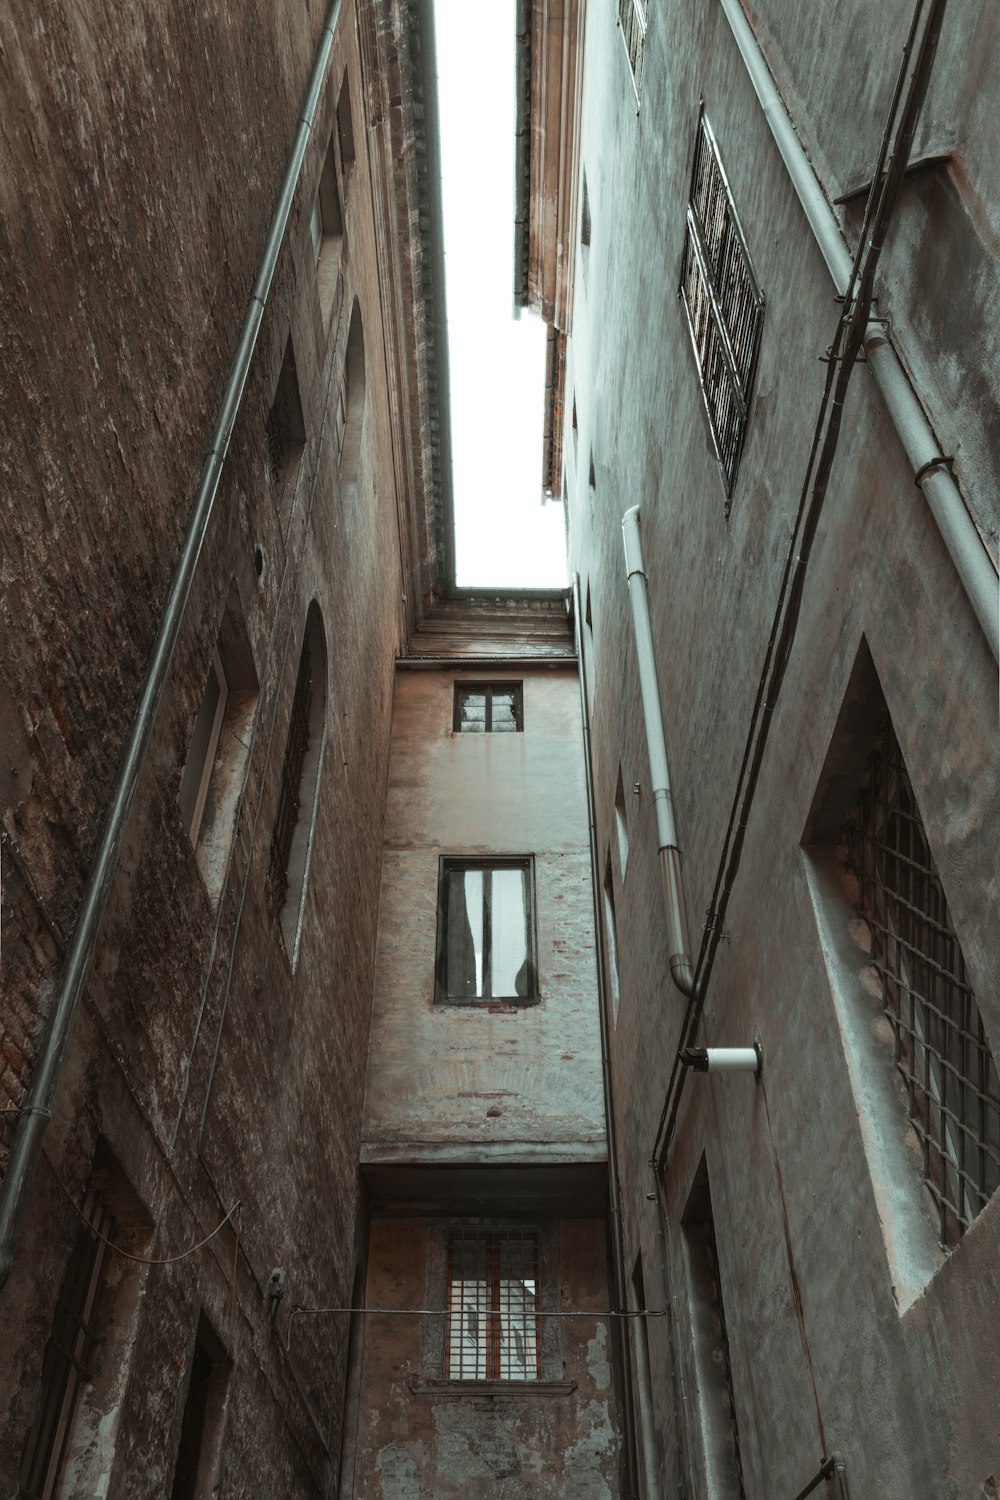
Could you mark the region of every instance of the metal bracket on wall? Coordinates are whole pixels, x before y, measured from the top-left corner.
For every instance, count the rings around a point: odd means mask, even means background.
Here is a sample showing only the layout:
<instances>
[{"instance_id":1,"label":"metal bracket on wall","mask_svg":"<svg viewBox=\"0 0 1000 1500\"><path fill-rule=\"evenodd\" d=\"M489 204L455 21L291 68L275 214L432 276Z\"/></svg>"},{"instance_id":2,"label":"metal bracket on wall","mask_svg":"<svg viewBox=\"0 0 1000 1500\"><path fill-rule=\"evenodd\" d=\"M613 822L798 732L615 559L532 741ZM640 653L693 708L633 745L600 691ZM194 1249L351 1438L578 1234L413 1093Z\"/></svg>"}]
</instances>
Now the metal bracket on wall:
<instances>
[{"instance_id":1,"label":"metal bracket on wall","mask_svg":"<svg viewBox=\"0 0 1000 1500\"><path fill-rule=\"evenodd\" d=\"M839 1500L850 1500L846 1476L846 1465L842 1455L835 1451L824 1462L817 1473L797 1495L794 1500L804 1500L811 1494L825 1481L833 1483L830 1492Z\"/></svg>"}]
</instances>

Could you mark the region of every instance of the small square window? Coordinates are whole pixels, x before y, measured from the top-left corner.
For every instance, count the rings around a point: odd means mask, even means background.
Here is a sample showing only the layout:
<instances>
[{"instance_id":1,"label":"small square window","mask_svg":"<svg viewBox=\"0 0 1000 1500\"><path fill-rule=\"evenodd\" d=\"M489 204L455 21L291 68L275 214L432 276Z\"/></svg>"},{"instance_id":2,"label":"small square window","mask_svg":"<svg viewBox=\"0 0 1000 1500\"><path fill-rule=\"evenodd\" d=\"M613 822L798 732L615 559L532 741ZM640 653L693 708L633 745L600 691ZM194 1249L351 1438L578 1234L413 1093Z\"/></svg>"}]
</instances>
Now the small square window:
<instances>
[{"instance_id":1,"label":"small square window","mask_svg":"<svg viewBox=\"0 0 1000 1500\"><path fill-rule=\"evenodd\" d=\"M444 857L440 866L437 939L436 998L439 1003L470 1004L497 1002L522 1003L537 1000L535 959L532 862L530 858L508 858L483 861Z\"/></svg>"},{"instance_id":2,"label":"small square window","mask_svg":"<svg viewBox=\"0 0 1000 1500\"><path fill-rule=\"evenodd\" d=\"M498 733L523 731L523 684L509 682L489 684L457 684L455 689L454 718L453 728L456 733Z\"/></svg>"},{"instance_id":3,"label":"small square window","mask_svg":"<svg viewBox=\"0 0 1000 1500\"><path fill-rule=\"evenodd\" d=\"M449 1235L447 1293L448 1299L445 1374L451 1381L537 1381L540 1377L540 1350L538 1293L538 1235L529 1231L461 1231Z\"/></svg>"}]
</instances>

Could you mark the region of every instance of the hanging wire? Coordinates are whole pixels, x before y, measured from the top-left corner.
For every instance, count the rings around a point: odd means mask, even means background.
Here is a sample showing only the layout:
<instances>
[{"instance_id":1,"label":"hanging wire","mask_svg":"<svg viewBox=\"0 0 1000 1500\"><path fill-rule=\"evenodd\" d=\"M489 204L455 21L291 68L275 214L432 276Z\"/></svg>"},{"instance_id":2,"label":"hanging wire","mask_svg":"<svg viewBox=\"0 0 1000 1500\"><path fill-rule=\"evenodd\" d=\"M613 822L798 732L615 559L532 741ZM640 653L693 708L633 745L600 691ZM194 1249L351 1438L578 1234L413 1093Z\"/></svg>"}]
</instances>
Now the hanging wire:
<instances>
[{"instance_id":1,"label":"hanging wire","mask_svg":"<svg viewBox=\"0 0 1000 1500\"><path fill-rule=\"evenodd\" d=\"M74 1212L91 1233L113 1251L131 1261L141 1264L157 1266L173 1264L187 1258L212 1240L241 1208L239 1199L215 1228L209 1234L186 1250L170 1257L154 1258L138 1255L126 1250L100 1233L84 1215L72 1194L51 1162L46 1158L53 1175L64 1193ZM239 1219L237 1225L237 1250L239 1235Z\"/></svg>"}]
</instances>

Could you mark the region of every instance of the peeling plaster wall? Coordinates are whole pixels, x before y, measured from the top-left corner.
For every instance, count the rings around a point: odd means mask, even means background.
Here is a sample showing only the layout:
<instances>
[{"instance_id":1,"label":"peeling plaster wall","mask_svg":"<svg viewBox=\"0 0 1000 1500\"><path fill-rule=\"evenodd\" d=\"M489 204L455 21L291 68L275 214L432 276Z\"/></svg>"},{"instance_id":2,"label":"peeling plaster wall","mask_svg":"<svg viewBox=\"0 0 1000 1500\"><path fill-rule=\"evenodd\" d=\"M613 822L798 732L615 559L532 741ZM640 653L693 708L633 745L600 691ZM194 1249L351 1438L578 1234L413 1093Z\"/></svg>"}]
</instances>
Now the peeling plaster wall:
<instances>
[{"instance_id":1,"label":"peeling plaster wall","mask_svg":"<svg viewBox=\"0 0 1000 1500\"><path fill-rule=\"evenodd\" d=\"M431 1389L428 1378L441 1373L428 1352L431 1319L368 1316L362 1361L361 1415L354 1500L442 1500L479 1495L514 1500L613 1500L617 1493L617 1445L606 1320L595 1316L558 1320L555 1362L543 1361L543 1384L533 1393L501 1394L439 1382ZM372 1225L367 1296L368 1307L420 1307L441 1290L427 1267L445 1230L440 1219L375 1220ZM556 1221L556 1260L549 1277L542 1273L542 1308L595 1314L608 1307L601 1220Z\"/></svg>"}]
</instances>

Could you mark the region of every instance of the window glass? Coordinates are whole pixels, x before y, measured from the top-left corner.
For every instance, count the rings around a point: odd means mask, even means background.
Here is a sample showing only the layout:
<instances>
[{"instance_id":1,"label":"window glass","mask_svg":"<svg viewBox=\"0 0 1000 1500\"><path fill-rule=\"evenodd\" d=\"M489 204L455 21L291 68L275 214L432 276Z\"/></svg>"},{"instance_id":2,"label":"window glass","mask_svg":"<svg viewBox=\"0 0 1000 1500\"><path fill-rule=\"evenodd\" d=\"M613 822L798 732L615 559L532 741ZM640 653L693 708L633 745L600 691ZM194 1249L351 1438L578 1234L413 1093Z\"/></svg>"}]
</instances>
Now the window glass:
<instances>
[{"instance_id":1,"label":"window glass","mask_svg":"<svg viewBox=\"0 0 1000 1500\"><path fill-rule=\"evenodd\" d=\"M533 998L535 992L531 912L530 861L474 862L459 860L443 860L439 912L437 999L457 1001L522 1000Z\"/></svg>"},{"instance_id":2,"label":"window glass","mask_svg":"<svg viewBox=\"0 0 1000 1500\"><path fill-rule=\"evenodd\" d=\"M499 683L495 684L456 684L453 728L456 733L506 733L523 731L523 685L519 683Z\"/></svg>"},{"instance_id":3,"label":"window glass","mask_svg":"<svg viewBox=\"0 0 1000 1500\"><path fill-rule=\"evenodd\" d=\"M536 1234L498 1231L493 1233L455 1234L449 1240L447 1375L451 1380L537 1380L539 1376L538 1308L537 1285L538 1248Z\"/></svg>"}]
</instances>

